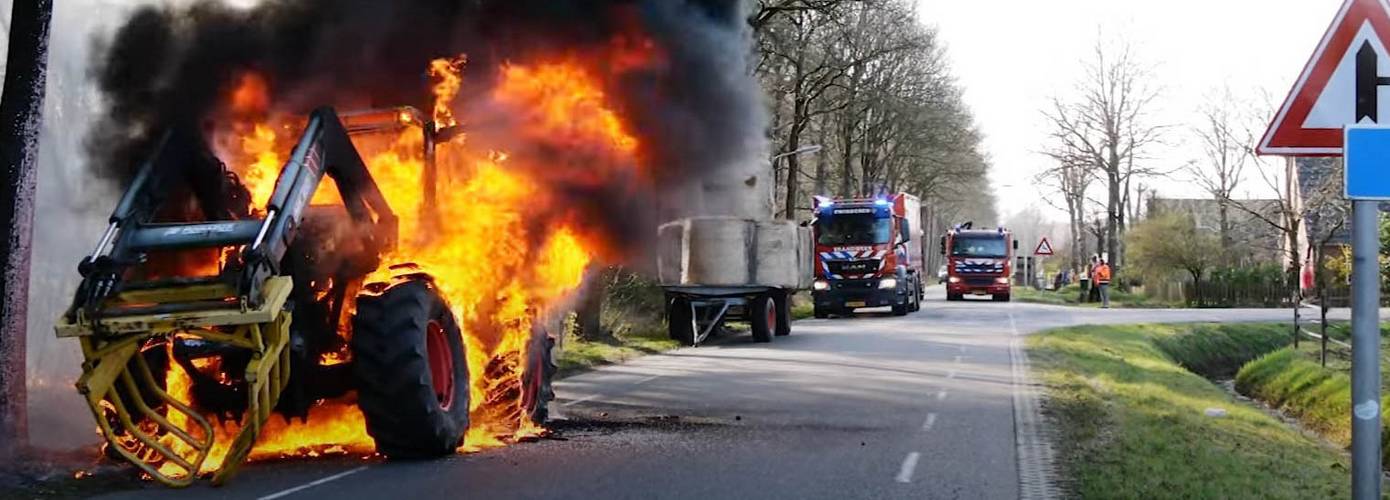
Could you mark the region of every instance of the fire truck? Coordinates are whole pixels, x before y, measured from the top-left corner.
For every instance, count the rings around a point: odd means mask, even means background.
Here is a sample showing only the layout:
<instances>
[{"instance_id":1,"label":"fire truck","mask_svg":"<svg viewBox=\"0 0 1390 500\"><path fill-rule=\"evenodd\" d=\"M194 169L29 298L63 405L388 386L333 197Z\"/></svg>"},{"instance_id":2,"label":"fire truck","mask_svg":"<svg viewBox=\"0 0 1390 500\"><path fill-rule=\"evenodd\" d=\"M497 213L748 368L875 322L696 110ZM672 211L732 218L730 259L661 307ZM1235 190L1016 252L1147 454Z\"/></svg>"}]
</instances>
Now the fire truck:
<instances>
[{"instance_id":1,"label":"fire truck","mask_svg":"<svg viewBox=\"0 0 1390 500\"><path fill-rule=\"evenodd\" d=\"M833 315L849 316L858 308L891 306L894 315L900 316L919 310L923 294L922 277L925 256L921 246L920 201L914 195L899 193L893 195L863 199L841 199L817 198L811 225L815 247L813 254L815 279L812 292L815 318L827 318Z\"/></svg>"},{"instance_id":2,"label":"fire truck","mask_svg":"<svg viewBox=\"0 0 1390 500\"><path fill-rule=\"evenodd\" d=\"M1010 232L1002 227L994 229L973 229L971 221L956 226L941 238L940 251L945 256L947 273L946 284L948 301L960 301L967 295L990 295L994 301L1010 301L1011 281L1013 256L1018 247L1018 240L1013 240Z\"/></svg>"}]
</instances>

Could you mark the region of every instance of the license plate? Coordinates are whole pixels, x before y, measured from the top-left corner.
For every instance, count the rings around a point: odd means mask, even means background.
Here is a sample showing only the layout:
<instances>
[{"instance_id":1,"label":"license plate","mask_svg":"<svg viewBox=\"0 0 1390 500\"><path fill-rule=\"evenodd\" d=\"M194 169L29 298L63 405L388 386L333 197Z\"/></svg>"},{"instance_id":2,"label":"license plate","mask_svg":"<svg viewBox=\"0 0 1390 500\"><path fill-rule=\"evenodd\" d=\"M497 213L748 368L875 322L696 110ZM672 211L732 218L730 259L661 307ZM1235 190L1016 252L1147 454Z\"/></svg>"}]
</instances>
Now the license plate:
<instances>
[{"instance_id":1,"label":"license plate","mask_svg":"<svg viewBox=\"0 0 1390 500\"><path fill-rule=\"evenodd\" d=\"M846 307L854 308L861 307L866 307L866 302L862 301L851 301L844 303Z\"/></svg>"}]
</instances>

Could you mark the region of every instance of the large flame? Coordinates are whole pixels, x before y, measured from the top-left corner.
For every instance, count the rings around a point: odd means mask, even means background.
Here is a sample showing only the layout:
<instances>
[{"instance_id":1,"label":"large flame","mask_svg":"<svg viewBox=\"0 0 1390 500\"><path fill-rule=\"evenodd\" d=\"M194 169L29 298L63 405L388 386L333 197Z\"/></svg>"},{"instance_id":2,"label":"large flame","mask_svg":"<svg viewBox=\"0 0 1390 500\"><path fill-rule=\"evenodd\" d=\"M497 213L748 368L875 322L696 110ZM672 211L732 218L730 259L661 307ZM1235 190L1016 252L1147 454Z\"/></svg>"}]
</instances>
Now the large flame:
<instances>
[{"instance_id":1,"label":"large flame","mask_svg":"<svg viewBox=\"0 0 1390 500\"><path fill-rule=\"evenodd\" d=\"M563 309L566 298L581 284L585 271L601 250L602 236L561 201L555 179L585 179L596 184L637 165L639 143L609 102L596 75L575 59L561 59L533 64L510 63L500 68L487 99L489 106L508 117L507 143L547 151L543 154L492 150L457 139L437 149L438 197L433 207L424 207L422 137L415 128L390 137L354 136L354 142L399 221L399 244L368 281L390 281L392 265L411 263L433 276L452 309L463 332L470 375L470 425L462 451L499 446L544 431L532 425L522 406L522 379L535 324ZM373 448L360 412L349 402L326 401L313 408L306 422L272 418L254 448L252 459L337 451L367 452ZM214 134L214 146L251 192L255 207L263 207L297 132L290 119L260 114L256 120L243 120ZM437 129L455 125L453 101L462 85L463 56L433 61L429 68L439 105L431 111ZM247 110L268 103L266 81L253 75L241 79L228 102L233 116L257 116ZM219 468L235 428L223 424L205 472ZM187 401L189 376L175 365L166 376L170 393ZM313 202L330 203L337 199L333 184L324 182ZM421 217L425 208L432 208L437 217Z\"/></svg>"}]
</instances>

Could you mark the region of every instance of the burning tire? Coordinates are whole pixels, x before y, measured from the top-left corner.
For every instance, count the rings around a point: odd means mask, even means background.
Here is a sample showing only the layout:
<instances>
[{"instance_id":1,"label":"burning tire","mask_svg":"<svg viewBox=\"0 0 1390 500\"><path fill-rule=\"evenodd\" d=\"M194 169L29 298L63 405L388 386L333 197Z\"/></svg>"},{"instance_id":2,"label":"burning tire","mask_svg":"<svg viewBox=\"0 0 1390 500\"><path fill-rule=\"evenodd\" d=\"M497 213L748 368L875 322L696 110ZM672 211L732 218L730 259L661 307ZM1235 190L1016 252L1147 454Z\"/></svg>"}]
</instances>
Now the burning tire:
<instances>
[{"instance_id":1,"label":"burning tire","mask_svg":"<svg viewBox=\"0 0 1390 500\"><path fill-rule=\"evenodd\" d=\"M748 305L748 315L750 319L753 341L761 343L771 342L775 331L778 327L778 317L776 305L770 294L756 296Z\"/></svg>"},{"instance_id":2,"label":"burning tire","mask_svg":"<svg viewBox=\"0 0 1390 500\"><path fill-rule=\"evenodd\" d=\"M444 300L427 280L415 280L397 285L376 296L359 296L351 343L354 357L354 371L358 385L358 403L365 417L368 433L374 439L377 451L390 458L422 458L452 454L461 443L468 426L469 389L467 365L460 331Z\"/></svg>"}]
</instances>

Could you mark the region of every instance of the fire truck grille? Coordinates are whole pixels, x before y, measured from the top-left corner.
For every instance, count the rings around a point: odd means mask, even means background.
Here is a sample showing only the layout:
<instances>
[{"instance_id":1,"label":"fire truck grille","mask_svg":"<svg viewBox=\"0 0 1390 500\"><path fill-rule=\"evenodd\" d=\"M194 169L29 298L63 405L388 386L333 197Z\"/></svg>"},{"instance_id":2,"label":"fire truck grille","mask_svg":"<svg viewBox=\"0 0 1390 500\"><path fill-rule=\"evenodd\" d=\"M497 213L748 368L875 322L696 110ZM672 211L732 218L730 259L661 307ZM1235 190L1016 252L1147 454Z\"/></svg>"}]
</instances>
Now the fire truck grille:
<instances>
[{"instance_id":1,"label":"fire truck grille","mask_svg":"<svg viewBox=\"0 0 1390 500\"><path fill-rule=\"evenodd\" d=\"M878 271L880 267L880 260L875 259L869 260L837 261L826 262L826 265L831 273L839 275L861 275L873 273Z\"/></svg>"}]
</instances>

